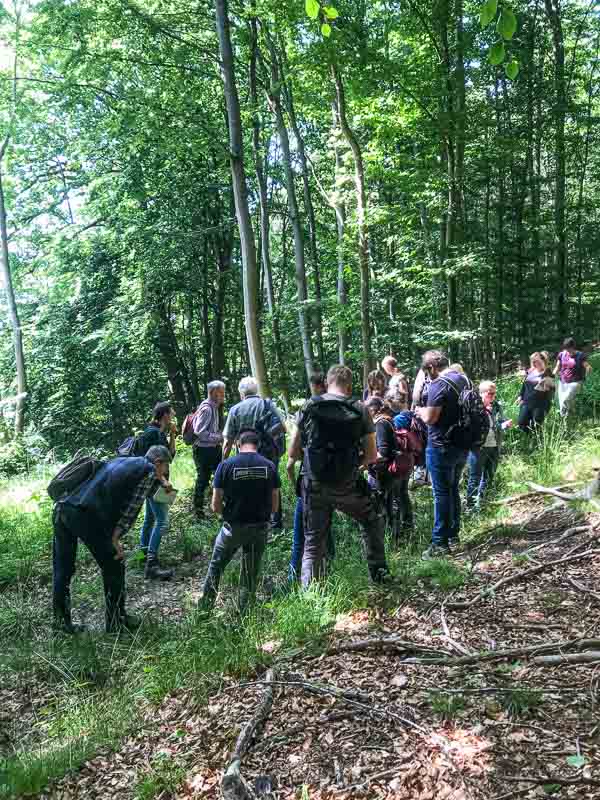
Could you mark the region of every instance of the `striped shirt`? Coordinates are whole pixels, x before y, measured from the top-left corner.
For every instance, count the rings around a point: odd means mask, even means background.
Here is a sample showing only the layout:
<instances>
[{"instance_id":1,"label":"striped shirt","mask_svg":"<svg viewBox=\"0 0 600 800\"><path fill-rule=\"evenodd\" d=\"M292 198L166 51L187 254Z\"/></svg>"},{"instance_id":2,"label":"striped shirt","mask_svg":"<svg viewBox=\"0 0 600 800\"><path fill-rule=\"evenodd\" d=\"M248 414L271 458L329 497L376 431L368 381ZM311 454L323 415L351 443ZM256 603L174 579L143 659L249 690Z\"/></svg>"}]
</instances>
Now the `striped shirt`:
<instances>
[{"instance_id":1,"label":"striped shirt","mask_svg":"<svg viewBox=\"0 0 600 800\"><path fill-rule=\"evenodd\" d=\"M194 447L205 448L212 448L220 446L223 440L223 436L219 429L219 408L217 404L209 398L202 402L197 411L194 420L193 429L196 436L194 443Z\"/></svg>"}]
</instances>

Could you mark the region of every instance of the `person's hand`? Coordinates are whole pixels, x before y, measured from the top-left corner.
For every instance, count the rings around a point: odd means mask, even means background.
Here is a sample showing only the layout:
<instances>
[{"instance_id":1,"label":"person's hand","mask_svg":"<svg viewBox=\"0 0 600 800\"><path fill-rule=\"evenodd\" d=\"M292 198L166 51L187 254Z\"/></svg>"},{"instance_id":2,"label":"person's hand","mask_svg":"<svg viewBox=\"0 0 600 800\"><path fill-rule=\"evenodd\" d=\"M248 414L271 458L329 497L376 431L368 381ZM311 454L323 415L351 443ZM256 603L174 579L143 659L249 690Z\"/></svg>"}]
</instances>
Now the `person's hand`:
<instances>
[{"instance_id":1,"label":"person's hand","mask_svg":"<svg viewBox=\"0 0 600 800\"><path fill-rule=\"evenodd\" d=\"M174 488L171 483L168 480L163 483L163 486L167 494L168 494L174 491Z\"/></svg>"},{"instance_id":2,"label":"person's hand","mask_svg":"<svg viewBox=\"0 0 600 800\"><path fill-rule=\"evenodd\" d=\"M124 550L123 545L119 538L113 535L112 543L115 551L114 559L121 561L124 559Z\"/></svg>"},{"instance_id":3,"label":"person's hand","mask_svg":"<svg viewBox=\"0 0 600 800\"><path fill-rule=\"evenodd\" d=\"M502 426L504 430L509 429L513 426L513 421L514 420L510 419L504 422Z\"/></svg>"},{"instance_id":4,"label":"person's hand","mask_svg":"<svg viewBox=\"0 0 600 800\"><path fill-rule=\"evenodd\" d=\"M517 405L522 405L523 401L522 398L518 397L516 401Z\"/></svg>"},{"instance_id":5,"label":"person's hand","mask_svg":"<svg viewBox=\"0 0 600 800\"><path fill-rule=\"evenodd\" d=\"M173 420L170 425L170 432L172 435L176 435L178 431L177 425Z\"/></svg>"}]
</instances>

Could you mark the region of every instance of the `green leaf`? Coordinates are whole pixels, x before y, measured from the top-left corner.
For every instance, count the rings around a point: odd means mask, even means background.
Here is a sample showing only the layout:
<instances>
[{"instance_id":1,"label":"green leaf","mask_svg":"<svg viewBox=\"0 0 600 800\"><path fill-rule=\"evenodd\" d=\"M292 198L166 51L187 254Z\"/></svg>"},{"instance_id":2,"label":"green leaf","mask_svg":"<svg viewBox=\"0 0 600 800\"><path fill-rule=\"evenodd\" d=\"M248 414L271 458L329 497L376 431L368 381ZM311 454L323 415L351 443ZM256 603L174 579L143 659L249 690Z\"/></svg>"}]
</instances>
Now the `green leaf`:
<instances>
[{"instance_id":1,"label":"green leaf","mask_svg":"<svg viewBox=\"0 0 600 800\"><path fill-rule=\"evenodd\" d=\"M517 20L513 12L508 8L503 8L499 19L496 28L498 32L505 40L511 40L517 28Z\"/></svg>"},{"instance_id":2,"label":"green leaf","mask_svg":"<svg viewBox=\"0 0 600 800\"><path fill-rule=\"evenodd\" d=\"M560 784L547 783L542 785L542 788L545 793L550 795L554 794L559 791L561 787Z\"/></svg>"},{"instance_id":3,"label":"green leaf","mask_svg":"<svg viewBox=\"0 0 600 800\"><path fill-rule=\"evenodd\" d=\"M583 767L586 763L586 758L581 755L572 755L567 757L566 762L571 766L577 768Z\"/></svg>"},{"instance_id":4,"label":"green leaf","mask_svg":"<svg viewBox=\"0 0 600 800\"><path fill-rule=\"evenodd\" d=\"M323 23L321 27L321 32L323 36L327 38L331 35L332 29L330 25L326 23Z\"/></svg>"},{"instance_id":5,"label":"green leaf","mask_svg":"<svg viewBox=\"0 0 600 800\"><path fill-rule=\"evenodd\" d=\"M488 59L491 65L497 66L502 63L505 57L505 47L503 41L497 41L491 48L488 55Z\"/></svg>"},{"instance_id":6,"label":"green leaf","mask_svg":"<svg viewBox=\"0 0 600 800\"><path fill-rule=\"evenodd\" d=\"M323 10L328 19L333 20L339 17L339 12L335 7L331 6L323 6Z\"/></svg>"},{"instance_id":7,"label":"green leaf","mask_svg":"<svg viewBox=\"0 0 600 800\"><path fill-rule=\"evenodd\" d=\"M308 17L312 19L316 19L319 15L320 7L318 0L305 0L305 9Z\"/></svg>"},{"instance_id":8,"label":"green leaf","mask_svg":"<svg viewBox=\"0 0 600 800\"><path fill-rule=\"evenodd\" d=\"M510 80L514 80L517 76L519 72L520 66L517 60L514 59L505 65L505 72L507 76Z\"/></svg>"},{"instance_id":9,"label":"green leaf","mask_svg":"<svg viewBox=\"0 0 600 800\"><path fill-rule=\"evenodd\" d=\"M497 0L488 0L481 6L480 13L480 23L483 29L491 23L495 17L497 12Z\"/></svg>"}]
</instances>

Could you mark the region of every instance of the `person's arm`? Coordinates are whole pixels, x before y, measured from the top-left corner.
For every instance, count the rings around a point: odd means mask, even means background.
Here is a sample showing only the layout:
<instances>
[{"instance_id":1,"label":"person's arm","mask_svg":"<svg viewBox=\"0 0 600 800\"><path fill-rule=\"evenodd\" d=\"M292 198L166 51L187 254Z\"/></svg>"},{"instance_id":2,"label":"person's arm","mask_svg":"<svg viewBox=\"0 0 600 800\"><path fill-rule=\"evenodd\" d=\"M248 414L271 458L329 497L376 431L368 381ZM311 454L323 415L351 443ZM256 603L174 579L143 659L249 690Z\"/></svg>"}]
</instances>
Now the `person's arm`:
<instances>
[{"instance_id":1,"label":"person's arm","mask_svg":"<svg viewBox=\"0 0 600 800\"><path fill-rule=\"evenodd\" d=\"M295 468L296 460L288 457L286 468L286 472L289 480L292 485L294 485L296 480L295 475Z\"/></svg>"},{"instance_id":2,"label":"person's arm","mask_svg":"<svg viewBox=\"0 0 600 800\"><path fill-rule=\"evenodd\" d=\"M224 443L222 459L224 460L228 458L234 445L234 440L226 438Z\"/></svg>"},{"instance_id":3,"label":"person's arm","mask_svg":"<svg viewBox=\"0 0 600 800\"><path fill-rule=\"evenodd\" d=\"M416 376L415 381L413 388L412 404L411 407L413 411L418 407L418 402L420 402L423 387L425 379L425 374L421 368Z\"/></svg>"},{"instance_id":4,"label":"person's arm","mask_svg":"<svg viewBox=\"0 0 600 800\"><path fill-rule=\"evenodd\" d=\"M557 376L560 370L561 362L560 355L559 355L556 361L553 371L553 376Z\"/></svg>"},{"instance_id":5,"label":"person's arm","mask_svg":"<svg viewBox=\"0 0 600 800\"><path fill-rule=\"evenodd\" d=\"M392 426L382 419L376 425L376 445L378 456L385 461L389 461L394 457L395 443L395 439Z\"/></svg>"},{"instance_id":6,"label":"person's arm","mask_svg":"<svg viewBox=\"0 0 600 800\"><path fill-rule=\"evenodd\" d=\"M272 490L271 513L274 514L278 512L280 506L279 501L280 490L277 488Z\"/></svg>"},{"instance_id":7,"label":"person's arm","mask_svg":"<svg viewBox=\"0 0 600 800\"><path fill-rule=\"evenodd\" d=\"M437 423L441 414L442 408L441 406L430 406L428 407L417 407L415 410L416 415L425 423L429 425L433 425Z\"/></svg>"},{"instance_id":8,"label":"person's arm","mask_svg":"<svg viewBox=\"0 0 600 800\"><path fill-rule=\"evenodd\" d=\"M586 357L582 362L583 369L585 370L586 376L593 370L592 366L587 359Z\"/></svg>"},{"instance_id":9,"label":"person's arm","mask_svg":"<svg viewBox=\"0 0 600 800\"><path fill-rule=\"evenodd\" d=\"M211 505L212 510L217 514L222 514L223 509L223 505L224 489L219 489L213 488L213 491Z\"/></svg>"},{"instance_id":10,"label":"person's arm","mask_svg":"<svg viewBox=\"0 0 600 800\"><path fill-rule=\"evenodd\" d=\"M121 538L131 528L137 517L144 501L152 487L156 477L154 470L146 475L136 486L134 492L122 513L112 535L113 544ZM123 558L122 547L120 549L120 555L115 556L118 558ZM119 554L119 548L116 549Z\"/></svg>"},{"instance_id":11,"label":"person's arm","mask_svg":"<svg viewBox=\"0 0 600 800\"><path fill-rule=\"evenodd\" d=\"M303 456L303 452L301 440L301 432L299 426L297 426L291 439L288 449L288 464L290 459L295 462L297 461L301 461Z\"/></svg>"},{"instance_id":12,"label":"person's arm","mask_svg":"<svg viewBox=\"0 0 600 800\"><path fill-rule=\"evenodd\" d=\"M373 433L369 433L362 437L361 443L362 443L363 454L361 467L364 467L377 462L377 451L376 436L374 432Z\"/></svg>"}]
</instances>

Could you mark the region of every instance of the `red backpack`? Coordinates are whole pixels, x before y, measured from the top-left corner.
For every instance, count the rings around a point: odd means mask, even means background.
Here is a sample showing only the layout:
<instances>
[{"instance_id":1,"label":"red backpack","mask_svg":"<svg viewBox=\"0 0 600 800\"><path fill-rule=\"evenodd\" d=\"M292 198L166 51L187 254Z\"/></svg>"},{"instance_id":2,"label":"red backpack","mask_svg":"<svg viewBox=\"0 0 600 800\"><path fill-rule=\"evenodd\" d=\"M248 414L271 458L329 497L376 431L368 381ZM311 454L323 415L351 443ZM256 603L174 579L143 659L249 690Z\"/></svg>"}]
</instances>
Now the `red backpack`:
<instances>
[{"instance_id":1,"label":"red backpack","mask_svg":"<svg viewBox=\"0 0 600 800\"><path fill-rule=\"evenodd\" d=\"M182 438L185 444L192 445L195 443L197 436L194 431L194 428L197 416L207 401L203 401L196 410L187 414L183 422L181 434L182 434Z\"/></svg>"}]
</instances>

